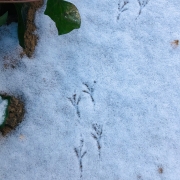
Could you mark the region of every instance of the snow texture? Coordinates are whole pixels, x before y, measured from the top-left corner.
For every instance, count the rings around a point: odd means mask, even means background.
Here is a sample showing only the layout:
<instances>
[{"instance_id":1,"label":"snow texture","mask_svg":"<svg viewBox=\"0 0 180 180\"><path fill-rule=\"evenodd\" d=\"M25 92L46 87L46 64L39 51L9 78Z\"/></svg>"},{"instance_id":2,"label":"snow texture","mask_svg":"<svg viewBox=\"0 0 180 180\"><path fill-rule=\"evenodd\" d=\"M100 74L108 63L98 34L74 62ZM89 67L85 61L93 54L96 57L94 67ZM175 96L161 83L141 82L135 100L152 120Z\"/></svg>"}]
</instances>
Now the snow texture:
<instances>
[{"instance_id":1,"label":"snow texture","mask_svg":"<svg viewBox=\"0 0 180 180\"><path fill-rule=\"evenodd\" d=\"M8 100L3 100L1 96L0 97L0 125L2 125L5 119L6 110L8 105Z\"/></svg>"},{"instance_id":2,"label":"snow texture","mask_svg":"<svg viewBox=\"0 0 180 180\"><path fill-rule=\"evenodd\" d=\"M22 50L18 43L16 31L17 23L0 27L0 91L19 97L26 103L26 114L24 120L17 129L6 137L0 136L0 180L7 180L93 180L179 180L180 174L180 51L179 43L180 37L180 0L151 0L147 1L130 0L124 5L125 10L121 9L125 1L113 0L105 0L101 1L93 0L72 0L71 2L76 5L80 12L82 20L81 28L59 37L55 24L48 16L44 15L45 5L36 13L37 32L39 39L34 56L31 60L26 57L20 58L19 55Z\"/></svg>"}]
</instances>

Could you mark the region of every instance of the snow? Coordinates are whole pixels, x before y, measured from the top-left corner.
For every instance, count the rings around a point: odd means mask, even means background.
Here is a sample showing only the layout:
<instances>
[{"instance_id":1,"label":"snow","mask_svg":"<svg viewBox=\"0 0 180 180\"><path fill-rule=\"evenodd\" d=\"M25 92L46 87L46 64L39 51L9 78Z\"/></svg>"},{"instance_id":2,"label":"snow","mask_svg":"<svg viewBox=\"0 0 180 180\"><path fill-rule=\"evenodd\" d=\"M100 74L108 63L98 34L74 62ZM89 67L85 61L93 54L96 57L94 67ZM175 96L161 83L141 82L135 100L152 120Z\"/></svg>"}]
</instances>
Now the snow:
<instances>
[{"instance_id":1,"label":"snow","mask_svg":"<svg viewBox=\"0 0 180 180\"><path fill-rule=\"evenodd\" d=\"M0 125L2 125L5 119L6 110L8 105L8 100L3 100L1 96L0 99Z\"/></svg>"},{"instance_id":2,"label":"snow","mask_svg":"<svg viewBox=\"0 0 180 180\"><path fill-rule=\"evenodd\" d=\"M2 180L12 180L16 179L23 180L60 180L74 180L78 179L91 180L128 180L132 179L149 180L179 180L180 174L180 118L180 47L172 42L180 38L180 0L174 0L150 0L139 15L140 6L137 0L129 0L126 11L120 12L118 4L119 0L90 1L86 0L82 1L72 0L71 2L76 5L80 12L82 20L81 28L63 36L59 36L54 23L49 17L44 15L45 5L38 11L36 16L37 34L39 34L39 41L33 58L29 59L26 57L20 58L21 47L19 47L16 32L17 24L13 23L8 26L1 26L0 31L0 91L19 97L25 102L26 112L24 120L17 129L6 137L0 136L0 176ZM96 124L102 127L102 137L94 138L92 134L98 135L93 128ZM101 146L99 151L97 139ZM79 167L82 162L82 169ZM94 92L90 93L92 88Z\"/></svg>"}]
</instances>

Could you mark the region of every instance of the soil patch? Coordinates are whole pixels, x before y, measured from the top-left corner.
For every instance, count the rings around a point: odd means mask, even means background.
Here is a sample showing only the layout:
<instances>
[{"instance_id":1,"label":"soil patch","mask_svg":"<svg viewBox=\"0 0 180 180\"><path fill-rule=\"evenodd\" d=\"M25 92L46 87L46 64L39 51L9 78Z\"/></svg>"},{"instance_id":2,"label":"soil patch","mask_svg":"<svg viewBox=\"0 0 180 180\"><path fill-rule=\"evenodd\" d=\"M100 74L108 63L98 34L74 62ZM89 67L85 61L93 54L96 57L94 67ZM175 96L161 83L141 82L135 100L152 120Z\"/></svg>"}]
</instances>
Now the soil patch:
<instances>
[{"instance_id":1,"label":"soil patch","mask_svg":"<svg viewBox=\"0 0 180 180\"><path fill-rule=\"evenodd\" d=\"M4 136L11 131L17 127L19 123L21 123L23 119L24 115L24 106L23 102L19 100L19 99L12 96L2 95L1 94L2 98L10 98L10 104L7 110L8 112L8 116L3 127L0 130L3 136Z\"/></svg>"},{"instance_id":2,"label":"soil patch","mask_svg":"<svg viewBox=\"0 0 180 180\"><path fill-rule=\"evenodd\" d=\"M36 29L36 27L34 23L35 15L36 12L38 8L39 8L43 5L43 1L42 0L37 2L32 2L28 4L29 8L27 14L26 27L26 31L24 37L25 43L24 41L25 45L24 54L25 54L29 57L32 57L33 53L34 53L35 47L37 44L38 37L34 32Z\"/></svg>"}]
</instances>

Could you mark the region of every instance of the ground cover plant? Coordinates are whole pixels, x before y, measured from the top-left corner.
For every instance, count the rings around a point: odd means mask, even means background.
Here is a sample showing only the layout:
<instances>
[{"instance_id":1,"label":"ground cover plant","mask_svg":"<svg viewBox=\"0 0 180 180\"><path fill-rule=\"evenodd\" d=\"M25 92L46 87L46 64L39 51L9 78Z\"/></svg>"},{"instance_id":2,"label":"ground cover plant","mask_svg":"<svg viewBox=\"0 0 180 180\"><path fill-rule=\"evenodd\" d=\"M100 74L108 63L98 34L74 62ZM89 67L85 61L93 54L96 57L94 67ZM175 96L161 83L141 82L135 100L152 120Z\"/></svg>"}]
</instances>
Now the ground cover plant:
<instances>
[{"instance_id":1,"label":"ground cover plant","mask_svg":"<svg viewBox=\"0 0 180 180\"><path fill-rule=\"evenodd\" d=\"M31 57L34 50L34 45L35 44L36 46L37 42L37 38L33 33L35 29L34 20L35 13L38 8L43 4L38 2L17 3L14 3L15 8L17 13L18 21L18 31L17 29L18 34L19 44L23 49L27 49L29 48L30 53L27 52L29 51L25 51L28 56ZM48 0L45 12L44 14L49 16L55 23L58 30L58 34L60 35L65 34L70 32L74 29L76 29L80 28L81 22L80 14L79 14L78 10L75 5L69 2L62 0ZM0 4L0 26L6 24L8 17L8 11L1 15L1 6L3 10L3 4ZM27 40L25 39L34 39L34 43L34 44L31 41L26 42ZM30 38L26 36L28 36L28 34L32 34ZM29 25L29 22L31 22L31 25ZM32 16L32 11L34 11Z\"/></svg>"},{"instance_id":2,"label":"ground cover plant","mask_svg":"<svg viewBox=\"0 0 180 180\"><path fill-rule=\"evenodd\" d=\"M6 23L8 15L8 12L7 12L1 16L0 17L0 26L4 25Z\"/></svg>"},{"instance_id":3,"label":"ground cover plant","mask_svg":"<svg viewBox=\"0 0 180 180\"><path fill-rule=\"evenodd\" d=\"M2 128L4 126L6 118L8 117L8 111L7 110L10 103L10 99L8 98L3 98L1 95L0 98L0 128Z\"/></svg>"},{"instance_id":4,"label":"ground cover plant","mask_svg":"<svg viewBox=\"0 0 180 180\"><path fill-rule=\"evenodd\" d=\"M24 104L19 99L12 96L7 95L3 94L5 95L0 95L0 133L1 131L2 135L6 135L8 133L12 130L16 128L21 121L23 120L24 112Z\"/></svg>"},{"instance_id":5,"label":"ground cover plant","mask_svg":"<svg viewBox=\"0 0 180 180\"><path fill-rule=\"evenodd\" d=\"M37 8L41 6L41 3L31 2L27 3L14 3L15 8L17 13L18 23L18 28L17 32L18 32L19 45L24 49L25 49L26 54L30 57L32 54L34 50L34 46L37 42L36 37L37 36L32 33L34 31L35 27L33 22L34 20L34 16L37 9ZM68 33L75 29L79 28L81 23L80 15L75 5L66 1L60 0L48 0L46 9L44 14L49 16L56 24L56 26L58 30L58 34L60 35ZM0 130L2 130L2 133L5 134L15 127L19 122L22 118L22 108L20 108L20 117L16 118L16 120L15 120L11 117L9 121L9 113L8 109L10 104L10 101L11 97L3 97L3 100L1 96L0 97ZM4 10L5 5L4 7L4 4L0 4L0 26L4 25L7 23L8 17L8 11ZM33 39L35 44L33 45ZM13 113L19 113L14 111ZM17 115L15 114L15 116L19 116ZM5 13L3 12L6 11Z\"/></svg>"}]
</instances>

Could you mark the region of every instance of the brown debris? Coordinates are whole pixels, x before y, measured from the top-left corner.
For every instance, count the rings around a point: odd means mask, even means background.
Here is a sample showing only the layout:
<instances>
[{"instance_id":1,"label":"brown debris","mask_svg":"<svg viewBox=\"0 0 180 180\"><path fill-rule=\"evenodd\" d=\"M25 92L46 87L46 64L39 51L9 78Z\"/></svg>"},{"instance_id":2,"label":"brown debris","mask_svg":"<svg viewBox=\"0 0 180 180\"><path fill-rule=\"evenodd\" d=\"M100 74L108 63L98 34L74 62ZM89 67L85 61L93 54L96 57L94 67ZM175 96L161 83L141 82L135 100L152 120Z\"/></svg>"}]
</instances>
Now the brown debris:
<instances>
[{"instance_id":1,"label":"brown debris","mask_svg":"<svg viewBox=\"0 0 180 180\"><path fill-rule=\"evenodd\" d=\"M12 96L10 98L10 104L8 108L8 116L6 120L5 124L0 130L3 136L4 136L12 130L16 128L18 125L18 124L22 122L24 115L24 104L18 99ZM3 97L8 97L5 95L0 95Z\"/></svg>"},{"instance_id":2,"label":"brown debris","mask_svg":"<svg viewBox=\"0 0 180 180\"><path fill-rule=\"evenodd\" d=\"M179 40L175 40L171 42L171 44L173 48L177 48L179 45Z\"/></svg>"},{"instance_id":3,"label":"brown debris","mask_svg":"<svg viewBox=\"0 0 180 180\"><path fill-rule=\"evenodd\" d=\"M163 167L159 167L158 170L159 174L162 174L164 170L163 171Z\"/></svg>"},{"instance_id":4,"label":"brown debris","mask_svg":"<svg viewBox=\"0 0 180 180\"><path fill-rule=\"evenodd\" d=\"M39 8L43 5L43 1L41 0L42 1L34 2L29 3L29 9L27 15L27 20L26 31L24 36L24 40L25 46L24 52L28 57L32 57L33 53L34 53L35 47L37 44L38 37L34 32L36 29L36 27L34 23L35 15L36 12L38 8Z\"/></svg>"}]
</instances>

